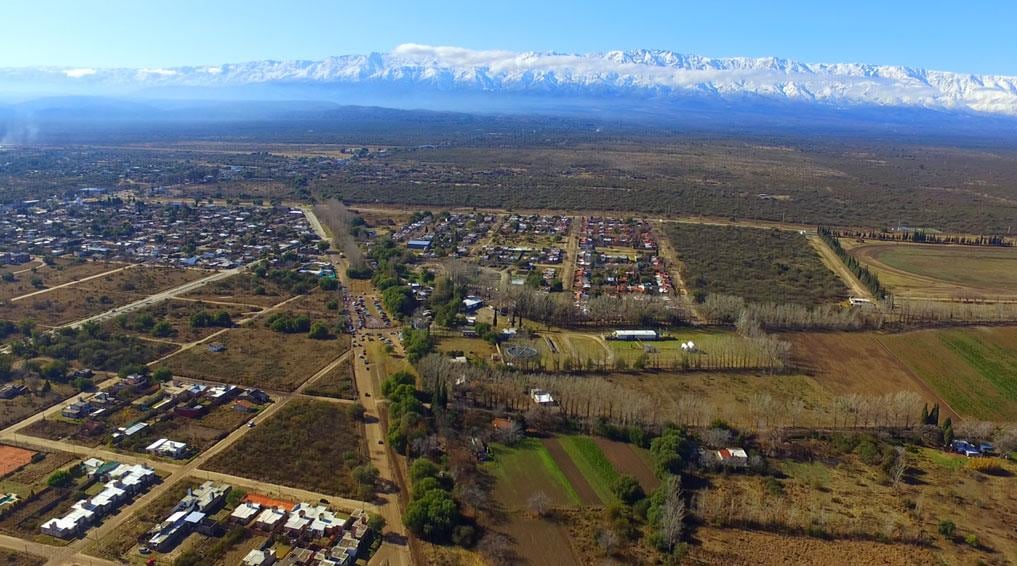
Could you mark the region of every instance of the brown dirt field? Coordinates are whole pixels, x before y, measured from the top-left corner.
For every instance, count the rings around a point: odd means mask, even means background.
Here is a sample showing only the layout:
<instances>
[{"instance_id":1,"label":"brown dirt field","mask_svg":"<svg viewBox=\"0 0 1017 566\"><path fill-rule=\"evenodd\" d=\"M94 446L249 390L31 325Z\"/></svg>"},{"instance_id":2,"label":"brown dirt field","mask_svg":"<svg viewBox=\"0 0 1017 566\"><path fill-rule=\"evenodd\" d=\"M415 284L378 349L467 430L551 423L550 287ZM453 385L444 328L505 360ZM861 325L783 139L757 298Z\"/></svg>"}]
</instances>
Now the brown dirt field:
<instances>
[{"instance_id":1,"label":"brown dirt field","mask_svg":"<svg viewBox=\"0 0 1017 566\"><path fill-rule=\"evenodd\" d=\"M4 445L0 445L0 477L5 476L29 464L36 453L32 451L12 446Z\"/></svg>"},{"instance_id":2,"label":"brown dirt field","mask_svg":"<svg viewBox=\"0 0 1017 566\"><path fill-rule=\"evenodd\" d=\"M66 287L32 296L20 301L0 304L0 319L15 321L29 319L46 326L56 326L82 319L107 311L115 307L125 305L139 298L128 293L118 292L100 292L72 287Z\"/></svg>"},{"instance_id":3,"label":"brown dirt field","mask_svg":"<svg viewBox=\"0 0 1017 566\"><path fill-rule=\"evenodd\" d=\"M226 346L225 352L211 353L206 346L200 345L166 359L163 364L177 375L213 381L261 387L272 390L292 391L330 362L350 348L350 336L343 335L337 339L320 341L307 338L305 334L289 334L277 333L263 327L249 326L230 330L215 339Z\"/></svg>"},{"instance_id":4,"label":"brown dirt field","mask_svg":"<svg viewBox=\"0 0 1017 566\"><path fill-rule=\"evenodd\" d=\"M653 470L647 455L641 454L638 448L630 444L611 440L602 437L596 436L594 440L605 456L619 474L634 476L646 493L650 493L658 487L660 483Z\"/></svg>"},{"instance_id":5,"label":"brown dirt field","mask_svg":"<svg viewBox=\"0 0 1017 566\"><path fill-rule=\"evenodd\" d=\"M209 276L211 272L202 270L162 267L140 266L115 273L109 276L87 281L73 287L80 290L87 290L102 293L126 293L134 295L139 299L154 293L175 287Z\"/></svg>"},{"instance_id":6,"label":"brown dirt field","mask_svg":"<svg viewBox=\"0 0 1017 566\"><path fill-rule=\"evenodd\" d=\"M829 541L810 538L779 535L762 532L711 528L696 529L695 537L700 543L692 547L689 557L697 563L729 566L746 565L831 564L883 565L887 566L937 564L933 552L917 546L855 541Z\"/></svg>"},{"instance_id":7,"label":"brown dirt field","mask_svg":"<svg viewBox=\"0 0 1017 566\"><path fill-rule=\"evenodd\" d=\"M87 436L81 433L81 425L62 420L48 419L35 422L19 431L27 435L57 441L66 439L76 444L91 447L97 447L105 438L105 434L97 434L93 436Z\"/></svg>"},{"instance_id":8,"label":"brown dirt field","mask_svg":"<svg viewBox=\"0 0 1017 566\"><path fill-rule=\"evenodd\" d=\"M931 403L939 402L945 405L935 392L924 383L884 347L879 340L880 334L867 332L849 333L798 333L785 335L792 343L792 365L814 376L818 383L836 396L854 393L864 395L879 395L901 391L914 391Z\"/></svg>"},{"instance_id":9,"label":"brown dirt field","mask_svg":"<svg viewBox=\"0 0 1017 566\"><path fill-rule=\"evenodd\" d=\"M118 272L108 276L57 289L18 301L0 304L0 319L17 321L30 319L47 326L55 326L70 323L142 299L151 294L168 289L208 276L209 272L158 267L137 267Z\"/></svg>"},{"instance_id":10,"label":"brown dirt field","mask_svg":"<svg viewBox=\"0 0 1017 566\"><path fill-rule=\"evenodd\" d=\"M512 540L514 553L513 564L526 564L534 566L579 566L582 562L572 548L568 529L565 525L544 519L535 519L523 514L512 514L507 523L496 528Z\"/></svg>"},{"instance_id":11,"label":"brown dirt field","mask_svg":"<svg viewBox=\"0 0 1017 566\"><path fill-rule=\"evenodd\" d=\"M601 500L594 491L585 478L565 451L556 438L542 440L543 444L550 453L559 467L573 487L578 495L583 505L592 506L599 506L603 504Z\"/></svg>"},{"instance_id":12,"label":"brown dirt field","mask_svg":"<svg viewBox=\"0 0 1017 566\"><path fill-rule=\"evenodd\" d=\"M358 400L358 394L354 374L353 361L352 356L304 389L304 393L309 395L351 400Z\"/></svg>"},{"instance_id":13,"label":"brown dirt field","mask_svg":"<svg viewBox=\"0 0 1017 566\"><path fill-rule=\"evenodd\" d=\"M37 268L35 272L29 271L17 273L15 282L0 282L0 299L9 299L21 296L41 290L34 287L31 282L34 277L40 277L43 282L43 289L50 288L113 270L124 266L123 265L103 262L91 262L60 261L54 266L42 266ZM16 272L29 268L31 263L9 271Z\"/></svg>"}]
</instances>

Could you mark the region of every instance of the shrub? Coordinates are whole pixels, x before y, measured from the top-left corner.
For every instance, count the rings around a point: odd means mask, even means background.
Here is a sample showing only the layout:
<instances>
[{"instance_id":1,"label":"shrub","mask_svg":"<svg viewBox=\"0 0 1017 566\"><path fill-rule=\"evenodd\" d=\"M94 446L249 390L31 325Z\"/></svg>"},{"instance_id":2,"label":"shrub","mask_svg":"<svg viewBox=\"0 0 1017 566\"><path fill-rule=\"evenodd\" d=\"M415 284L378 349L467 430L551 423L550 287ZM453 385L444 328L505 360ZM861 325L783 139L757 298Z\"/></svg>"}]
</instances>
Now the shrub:
<instances>
[{"instance_id":1,"label":"shrub","mask_svg":"<svg viewBox=\"0 0 1017 566\"><path fill-rule=\"evenodd\" d=\"M623 502L628 505L632 505L645 497L645 493L642 487L634 477L627 475L622 475L613 483L612 490L617 497Z\"/></svg>"},{"instance_id":2,"label":"shrub","mask_svg":"<svg viewBox=\"0 0 1017 566\"><path fill-rule=\"evenodd\" d=\"M73 478L72 474L66 470L57 470L50 475L47 480L47 485L51 487L65 487L70 484Z\"/></svg>"},{"instance_id":3,"label":"shrub","mask_svg":"<svg viewBox=\"0 0 1017 566\"><path fill-rule=\"evenodd\" d=\"M419 499L410 502L407 506L404 516L404 522L410 531L428 540L435 541L448 540L459 518L457 506L449 493L443 490L431 490Z\"/></svg>"},{"instance_id":4,"label":"shrub","mask_svg":"<svg viewBox=\"0 0 1017 566\"><path fill-rule=\"evenodd\" d=\"M421 458L414 461L409 470L411 482L415 484L426 478L437 478L441 470L436 463L426 458Z\"/></svg>"},{"instance_id":5,"label":"shrub","mask_svg":"<svg viewBox=\"0 0 1017 566\"><path fill-rule=\"evenodd\" d=\"M948 538L952 537L956 529L955 525L952 521L948 520L944 520L939 523L938 528L938 532L943 536Z\"/></svg>"},{"instance_id":6,"label":"shrub","mask_svg":"<svg viewBox=\"0 0 1017 566\"><path fill-rule=\"evenodd\" d=\"M973 458L967 463L967 467L972 470L985 474L992 475L1001 475L1005 473L1005 470L1001 464L996 460L992 458Z\"/></svg>"}]
</instances>

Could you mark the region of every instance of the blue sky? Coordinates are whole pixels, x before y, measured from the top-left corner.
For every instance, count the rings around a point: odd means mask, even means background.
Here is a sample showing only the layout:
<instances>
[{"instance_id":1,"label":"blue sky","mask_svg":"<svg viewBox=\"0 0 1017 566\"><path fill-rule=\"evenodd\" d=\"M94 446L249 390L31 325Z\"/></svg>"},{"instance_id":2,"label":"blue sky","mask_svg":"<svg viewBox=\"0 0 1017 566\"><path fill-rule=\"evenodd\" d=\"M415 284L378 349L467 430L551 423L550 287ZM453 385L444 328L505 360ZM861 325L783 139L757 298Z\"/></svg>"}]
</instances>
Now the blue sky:
<instances>
[{"instance_id":1,"label":"blue sky","mask_svg":"<svg viewBox=\"0 0 1017 566\"><path fill-rule=\"evenodd\" d=\"M466 48L582 52L640 48L658 48L714 56L777 56L812 62L856 62L904 65L962 72L1017 75L1017 12L1013 0L945 1L932 0L778 1L606 1L502 0L442 1L360 0L355 2L314 0L2 0L0 16L5 22L0 40L0 66L54 65L92 67L115 66L149 67L234 62L262 59L319 59L329 55L386 51L402 43L461 46Z\"/></svg>"}]
</instances>

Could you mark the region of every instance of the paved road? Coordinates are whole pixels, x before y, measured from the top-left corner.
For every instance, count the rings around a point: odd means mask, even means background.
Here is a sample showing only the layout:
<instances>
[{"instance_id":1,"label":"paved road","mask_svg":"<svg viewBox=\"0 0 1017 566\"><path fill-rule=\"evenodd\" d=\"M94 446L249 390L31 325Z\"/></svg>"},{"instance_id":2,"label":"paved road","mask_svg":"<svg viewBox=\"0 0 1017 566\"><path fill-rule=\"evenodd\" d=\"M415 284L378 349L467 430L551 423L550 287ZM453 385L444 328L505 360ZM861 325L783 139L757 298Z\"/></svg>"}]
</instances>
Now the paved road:
<instances>
[{"instance_id":1,"label":"paved road","mask_svg":"<svg viewBox=\"0 0 1017 566\"><path fill-rule=\"evenodd\" d=\"M100 322L118 315L154 305L198 289L210 283L227 278L242 272L244 268L240 267L213 273L207 277L181 285L177 287L156 293L127 305L115 308L105 312L77 321L62 326L65 328L79 328L90 322Z\"/></svg>"}]
</instances>

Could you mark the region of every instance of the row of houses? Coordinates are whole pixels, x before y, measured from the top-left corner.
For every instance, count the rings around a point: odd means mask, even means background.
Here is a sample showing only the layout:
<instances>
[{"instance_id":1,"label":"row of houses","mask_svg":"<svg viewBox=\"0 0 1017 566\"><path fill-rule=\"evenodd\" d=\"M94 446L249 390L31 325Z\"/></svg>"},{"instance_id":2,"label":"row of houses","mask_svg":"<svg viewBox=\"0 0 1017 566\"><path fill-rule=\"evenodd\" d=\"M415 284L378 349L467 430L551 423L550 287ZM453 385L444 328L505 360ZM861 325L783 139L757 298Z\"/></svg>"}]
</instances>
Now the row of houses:
<instances>
[{"instance_id":1,"label":"row of houses","mask_svg":"<svg viewBox=\"0 0 1017 566\"><path fill-rule=\"evenodd\" d=\"M222 509L232 486L207 480L197 488L188 489L187 493L173 508L168 516L145 535L145 544L149 549L164 553L171 551L193 531L210 536L220 536L223 530L209 517Z\"/></svg>"},{"instance_id":2,"label":"row of houses","mask_svg":"<svg viewBox=\"0 0 1017 566\"><path fill-rule=\"evenodd\" d=\"M97 494L88 499L82 499L74 503L70 511L62 517L50 518L39 527L42 533L59 538L68 539L79 536L102 519L130 501L157 481L158 477L153 469L141 464L130 465L91 459L83 463L84 472L95 480L104 482L103 489Z\"/></svg>"},{"instance_id":3,"label":"row of houses","mask_svg":"<svg viewBox=\"0 0 1017 566\"><path fill-rule=\"evenodd\" d=\"M367 513L359 509L347 516L333 511L325 504L300 503L294 505L286 502L270 500L257 496L249 496L230 514L230 521L235 525L249 527L262 532L285 536L292 544L285 556L277 556L271 548L253 549L244 559L244 564L254 566L276 564L310 566L345 566L355 562L364 545L370 532Z\"/></svg>"}]
</instances>

